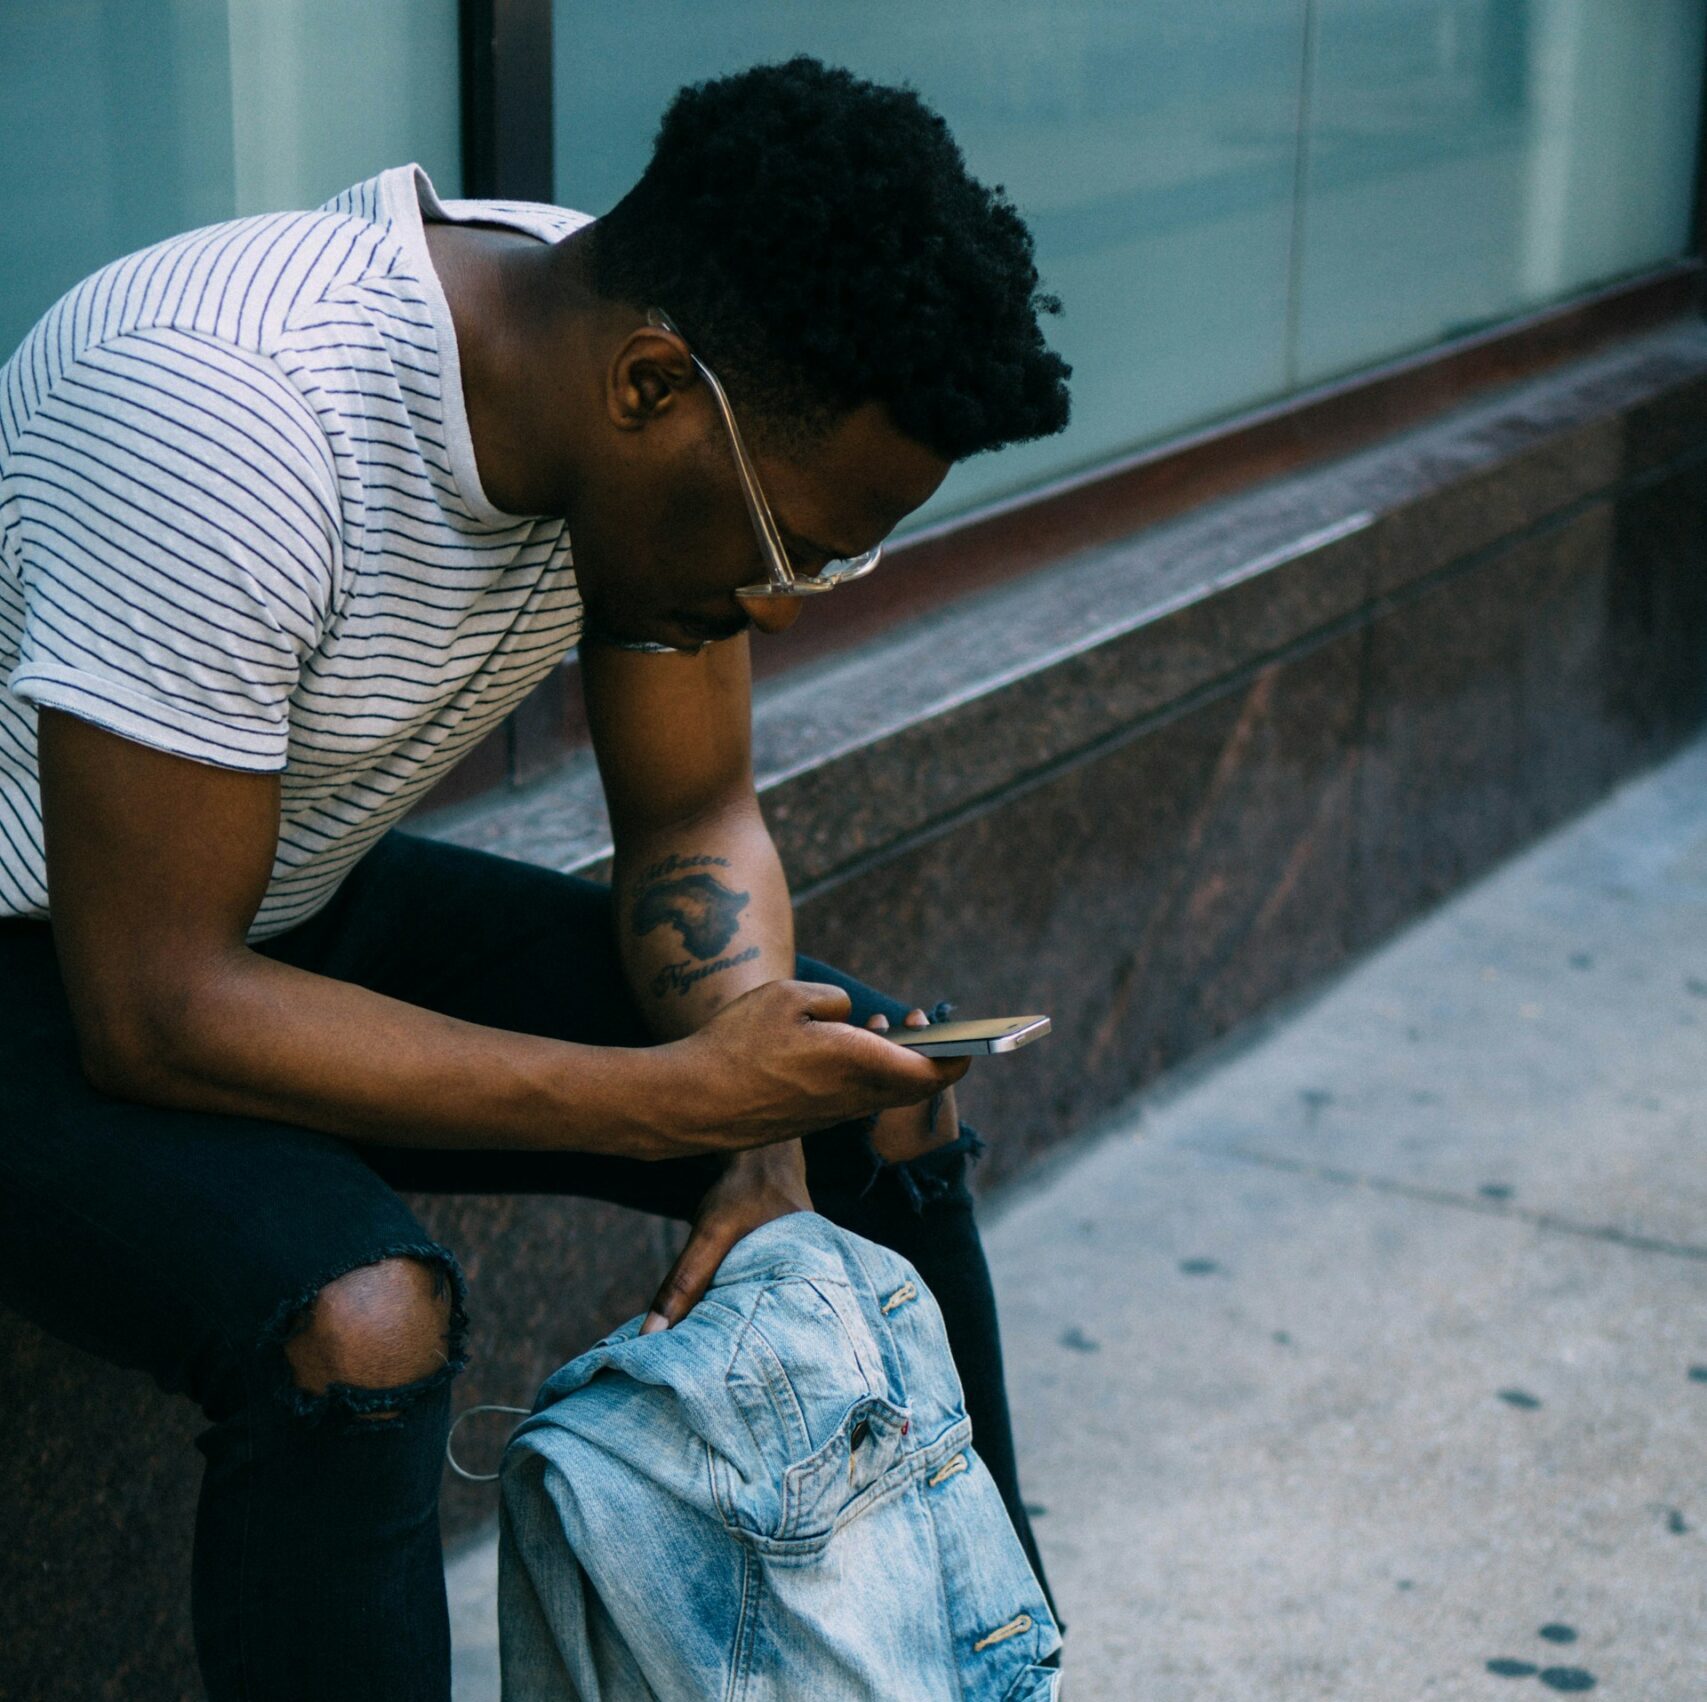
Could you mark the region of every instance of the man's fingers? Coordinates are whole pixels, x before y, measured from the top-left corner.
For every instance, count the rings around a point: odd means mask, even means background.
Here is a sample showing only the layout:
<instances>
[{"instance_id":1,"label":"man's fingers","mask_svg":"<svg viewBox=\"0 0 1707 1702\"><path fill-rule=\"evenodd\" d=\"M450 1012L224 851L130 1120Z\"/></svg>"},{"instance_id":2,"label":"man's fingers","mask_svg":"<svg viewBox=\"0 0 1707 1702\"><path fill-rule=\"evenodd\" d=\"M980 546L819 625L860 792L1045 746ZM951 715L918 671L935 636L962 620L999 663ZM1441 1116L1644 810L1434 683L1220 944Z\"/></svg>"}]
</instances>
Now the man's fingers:
<instances>
[{"instance_id":1,"label":"man's fingers","mask_svg":"<svg viewBox=\"0 0 1707 1702\"><path fill-rule=\"evenodd\" d=\"M908 1048L887 1041L879 1050L863 1040L857 1041L868 1090L892 1105L919 1103L959 1081L970 1069L971 1059L965 1055L939 1058L922 1055ZM851 1025L846 1031L849 1037L868 1034L877 1038L881 1033L873 1020L864 1028Z\"/></svg>"},{"instance_id":2,"label":"man's fingers","mask_svg":"<svg viewBox=\"0 0 1707 1702\"><path fill-rule=\"evenodd\" d=\"M852 1002L846 990L831 984L806 982L794 982L793 986L802 997L804 1014L816 1020L845 1022L851 1014Z\"/></svg>"},{"instance_id":3,"label":"man's fingers","mask_svg":"<svg viewBox=\"0 0 1707 1702\"><path fill-rule=\"evenodd\" d=\"M656 1294L640 1332L644 1335L673 1326L687 1314L708 1289L723 1259L739 1235L708 1223L698 1223L694 1228L686 1244Z\"/></svg>"},{"instance_id":4,"label":"man's fingers","mask_svg":"<svg viewBox=\"0 0 1707 1702\"><path fill-rule=\"evenodd\" d=\"M865 1041L855 1043L866 1053L872 1088L880 1092L893 1091L900 1081L911 1096L907 1102L925 1098L960 1079L970 1065L967 1058L938 1059L924 1056L901 1047L887 1046L880 1052L867 1050ZM844 1008L838 1020L846 1022L851 1013L851 1002L842 991L824 984L796 983L798 987L808 992L838 995ZM874 1013L863 1026L848 1024L848 1032L881 1034L892 1025L883 1013ZM908 1027L926 1026L929 1020L923 1011L915 1007L903 1020Z\"/></svg>"},{"instance_id":5,"label":"man's fingers","mask_svg":"<svg viewBox=\"0 0 1707 1702\"><path fill-rule=\"evenodd\" d=\"M911 1027L929 1026L929 1019L923 1009L915 1008L906 1014L903 1020L905 1025ZM864 1026L879 1032L886 1031L891 1025L886 1015L879 1011L869 1018Z\"/></svg>"}]
</instances>

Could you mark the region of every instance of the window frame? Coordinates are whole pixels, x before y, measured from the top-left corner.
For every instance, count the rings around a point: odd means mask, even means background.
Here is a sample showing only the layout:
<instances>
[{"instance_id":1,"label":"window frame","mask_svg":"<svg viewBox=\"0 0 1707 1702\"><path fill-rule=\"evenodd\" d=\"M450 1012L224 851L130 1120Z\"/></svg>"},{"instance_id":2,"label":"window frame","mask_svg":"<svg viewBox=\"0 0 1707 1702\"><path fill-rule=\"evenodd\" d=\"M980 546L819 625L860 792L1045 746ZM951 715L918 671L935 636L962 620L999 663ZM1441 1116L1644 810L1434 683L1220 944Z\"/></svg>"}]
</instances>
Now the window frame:
<instances>
[{"instance_id":1,"label":"window frame","mask_svg":"<svg viewBox=\"0 0 1707 1702\"><path fill-rule=\"evenodd\" d=\"M552 0L460 0L463 196L471 197L551 202L554 198L552 40Z\"/></svg>"}]
</instances>

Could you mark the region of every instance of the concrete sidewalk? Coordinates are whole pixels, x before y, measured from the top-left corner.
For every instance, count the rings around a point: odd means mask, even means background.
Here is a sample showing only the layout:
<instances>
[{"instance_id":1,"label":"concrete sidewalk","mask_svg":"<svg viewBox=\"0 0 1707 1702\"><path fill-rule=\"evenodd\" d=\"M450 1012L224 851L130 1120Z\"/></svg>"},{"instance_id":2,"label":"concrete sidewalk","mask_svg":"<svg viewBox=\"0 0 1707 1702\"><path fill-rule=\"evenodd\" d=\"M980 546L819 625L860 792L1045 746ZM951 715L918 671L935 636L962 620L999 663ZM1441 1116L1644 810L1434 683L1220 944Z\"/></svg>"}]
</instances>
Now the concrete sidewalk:
<instances>
[{"instance_id":1,"label":"concrete sidewalk","mask_svg":"<svg viewBox=\"0 0 1707 1702\"><path fill-rule=\"evenodd\" d=\"M1067 1627L1063 1693L1068 1702L1369 1702L1376 1698L1482 1698L1590 1691L1640 1702L1707 1700L1707 958L1707 744L1703 742L1463 895L1301 1006L1175 1076L984 1212L1028 1497ZM492 1547L452 1567L460 1702L496 1698Z\"/></svg>"}]
</instances>

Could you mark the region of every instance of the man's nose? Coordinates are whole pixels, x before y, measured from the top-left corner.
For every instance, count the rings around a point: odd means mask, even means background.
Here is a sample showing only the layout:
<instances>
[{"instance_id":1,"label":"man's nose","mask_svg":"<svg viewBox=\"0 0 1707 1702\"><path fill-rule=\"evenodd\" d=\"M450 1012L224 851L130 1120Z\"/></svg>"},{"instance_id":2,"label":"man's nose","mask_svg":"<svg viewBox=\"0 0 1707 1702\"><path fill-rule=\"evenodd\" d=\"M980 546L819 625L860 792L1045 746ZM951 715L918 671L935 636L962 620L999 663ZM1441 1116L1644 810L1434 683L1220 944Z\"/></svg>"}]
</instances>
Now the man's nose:
<instances>
[{"instance_id":1,"label":"man's nose","mask_svg":"<svg viewBox=\"0 0 1707 1702\"><path fill-rule=\"evenodd\" d=\"M738 599L755 627L766 634L780 633L791 627L799 616L801 599L793 596Z\"/></svg>"}]
</instances>

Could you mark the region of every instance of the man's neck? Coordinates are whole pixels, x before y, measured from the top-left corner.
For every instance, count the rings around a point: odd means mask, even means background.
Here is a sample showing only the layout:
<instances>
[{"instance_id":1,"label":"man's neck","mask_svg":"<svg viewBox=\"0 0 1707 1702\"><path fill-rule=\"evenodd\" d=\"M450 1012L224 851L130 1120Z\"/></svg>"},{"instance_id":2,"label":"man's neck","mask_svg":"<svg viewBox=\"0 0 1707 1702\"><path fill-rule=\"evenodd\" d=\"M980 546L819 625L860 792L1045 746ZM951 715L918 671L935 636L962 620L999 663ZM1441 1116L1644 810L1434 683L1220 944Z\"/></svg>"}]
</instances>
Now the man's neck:
<instances>
[{"instance_id":1,"label":"man's neck","mask_svg":"<svg viewBox=\"0 0 1707 1702\"><path fill-rule=\"evenodd\" d=\"M594 375L589 320L597 298L579 288L571 258L552 245L505 227L430 222L424 227L427 245L455 324L469 430L482 487L494 506L514 514L569 514L575 501L578 425Z\"/></svg>"}]
</instances>

